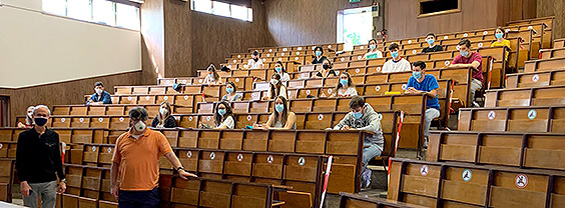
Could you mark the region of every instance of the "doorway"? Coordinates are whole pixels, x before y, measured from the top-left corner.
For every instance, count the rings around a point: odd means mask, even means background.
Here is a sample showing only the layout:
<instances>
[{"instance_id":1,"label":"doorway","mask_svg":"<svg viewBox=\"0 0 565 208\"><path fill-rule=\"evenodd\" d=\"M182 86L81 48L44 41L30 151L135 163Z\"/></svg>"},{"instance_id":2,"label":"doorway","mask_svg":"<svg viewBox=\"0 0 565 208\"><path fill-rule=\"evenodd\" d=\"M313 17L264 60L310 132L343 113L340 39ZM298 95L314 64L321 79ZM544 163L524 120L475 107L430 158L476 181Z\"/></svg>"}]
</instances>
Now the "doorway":
<instances>
[{"instance_id":1,"label":"doorway","mask_svg":"<svg viewBox=\"0 0 565 208\"><path fill-rule=\"evenodd\" d=\"M337 21L338 23L337 39L339 43L344 43L344 50L352 50L354 45L367 44L369 40L373 38L374 27L373 23L374 7L370 6L371 7L367 7L348 9L338 11Z\"/></svg>"}]
</instances>

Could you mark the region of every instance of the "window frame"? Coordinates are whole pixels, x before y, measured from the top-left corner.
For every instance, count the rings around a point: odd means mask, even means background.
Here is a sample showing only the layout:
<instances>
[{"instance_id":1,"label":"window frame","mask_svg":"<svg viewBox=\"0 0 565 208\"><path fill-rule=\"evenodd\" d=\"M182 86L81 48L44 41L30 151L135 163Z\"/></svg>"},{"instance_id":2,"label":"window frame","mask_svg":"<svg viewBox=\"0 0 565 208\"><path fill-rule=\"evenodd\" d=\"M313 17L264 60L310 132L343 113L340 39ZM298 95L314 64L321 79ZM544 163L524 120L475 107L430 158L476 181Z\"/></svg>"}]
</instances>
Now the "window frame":
<instances>
[{"instance_id":1,"label":"window frame","mask_svg":"<svg viewBox=\"0 0 565 208\"><path fill-rule=\"evenodd\" d=\"M253 11L252 7L248 7L241 5L233 4L220 1L210 0L209 0L211 5L210 6L211 9L210 12L198 10L197 9L195 5L197 0L191 0L190 2L191 6L190 7L191 11L196 12L222 17L233 19L246 22L253 22ZM245 19L238 18L233 16L232 7L232 6L236 6L243 7L247 9L247 18ZM227 15L215 14L214 11L214 4L217 3L227 4L229 9L229 14Z\"/></svg>"},{"instance_id":2,"label":"window frame","mask_svg":"<svg viewBox=\"0 0 565 208\"><path fill-rule=\"evenodd\" d=\"M458 2L458 8L456 9L447 10L436 12L424 14L422 14L422 2L427 2L434 1L436 0L419 0L418 3L418 9L419 13L417 17L418 18L423 18L433 16L444 15L446 14L459 13L461 12L462 4L462 0L457 0Z\"/></svg>"}]
</instances>

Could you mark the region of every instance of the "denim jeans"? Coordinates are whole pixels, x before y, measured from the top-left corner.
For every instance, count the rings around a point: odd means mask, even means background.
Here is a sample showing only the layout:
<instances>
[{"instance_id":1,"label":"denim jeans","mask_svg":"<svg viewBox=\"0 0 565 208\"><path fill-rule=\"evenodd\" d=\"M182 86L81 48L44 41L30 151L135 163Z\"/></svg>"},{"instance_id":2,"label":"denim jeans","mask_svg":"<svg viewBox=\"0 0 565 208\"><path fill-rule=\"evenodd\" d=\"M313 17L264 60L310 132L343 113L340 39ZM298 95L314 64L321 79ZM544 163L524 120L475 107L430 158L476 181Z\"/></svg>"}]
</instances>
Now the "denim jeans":
<instances>
[{"instance_id":1,"label":"denim jeans","mask_svg":"<svg viewBox=\"0 0 565 208\"><path fill-rule=\"evenodd\" d=\"M159 192L157 187L152 190L144 191L126 191L120 190L118 200L118 208L155 208L159 205Z\"/></svg>"}]
</instances>

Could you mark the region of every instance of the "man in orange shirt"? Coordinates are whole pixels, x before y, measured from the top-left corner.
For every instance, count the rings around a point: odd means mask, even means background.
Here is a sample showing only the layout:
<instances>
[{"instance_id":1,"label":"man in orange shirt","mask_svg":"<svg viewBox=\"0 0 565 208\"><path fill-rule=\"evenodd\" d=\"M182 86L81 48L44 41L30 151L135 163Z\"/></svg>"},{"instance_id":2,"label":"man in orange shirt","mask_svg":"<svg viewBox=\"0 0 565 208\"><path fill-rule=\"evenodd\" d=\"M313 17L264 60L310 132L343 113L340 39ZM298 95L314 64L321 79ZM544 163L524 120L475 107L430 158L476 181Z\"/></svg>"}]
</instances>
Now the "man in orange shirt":
<instances>
[{"instance_id":1,"label":"man in orange shirt","mask_svg":"<svg viewBox=\"0 0 565 208\"><path fill-rule=\"evenodd\" d=\"M112 161L111 172L111 194L118 200L119 208L157 207L159 202L158 182L159 178L159 157L164 156L169 160L182 179L187 179L187 177L197 177L196 175L186 172L182 166L179 160L173 152L165 136L160 132L147 129L146 121L148 118L148 113L146 109L139 107L135 107L129 111L130 123L132 127L129 131L121 135L116 141L115 149ZM117 181L118 173L120 177L120 185L118 186Z\"/></svg>"}]
</instances>

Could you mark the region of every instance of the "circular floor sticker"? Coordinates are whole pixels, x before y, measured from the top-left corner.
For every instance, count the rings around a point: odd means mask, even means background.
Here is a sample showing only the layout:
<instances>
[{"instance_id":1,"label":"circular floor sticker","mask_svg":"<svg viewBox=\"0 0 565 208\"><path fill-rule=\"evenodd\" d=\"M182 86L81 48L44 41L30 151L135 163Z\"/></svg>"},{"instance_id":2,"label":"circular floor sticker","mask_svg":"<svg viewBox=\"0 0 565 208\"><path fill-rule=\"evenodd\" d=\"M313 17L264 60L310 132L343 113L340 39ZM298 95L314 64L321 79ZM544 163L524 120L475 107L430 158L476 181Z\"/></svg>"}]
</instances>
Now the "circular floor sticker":
<instances>
[{"instance_id":1,"label":"circular floor sticker","mask_svg":"<svg viewBox=\"0 0 565 208\"><path fill-rule=\"evenodd\" d=\"M518 174L515 179L515 183L518 188L525 188L527 186L528 182L528 177L524 174Z\"/></svg>"},{"instance_id":2,"label":"circular floor sticker","mask_svg":"<svg viewBox=\"0 0 565 208\"><path fill-rule=\"evenodd\" d=\"M420 170L421 175L423 176L427 176L429 172L428 166L427 165L423 165Z\"/></svg>"},{"instance_id":3,"label":"circular floor sticker","mask_svg":"<svg viewBox=\"0 0 565 208\"><path fill-rule=\"evenodd\" d=\"M243 155L242 154L238 154L237 159L240 163L243 159Z\"/></svg>"},{"instance_id":4,"label":"circular floor sticker","mask_svg":"<svg viewBox=\"0 0 565 208\"><path fill-rule=\"evenodd\" d=\"M537 116L537 111L534 109L533 109L529 111L528 114L528 118L531 120L535 119Z\"/></svg>"},{"instance_id":5,"label":"circular floor sticker","mask_svg":"<svg viewBox=\"0 0 565 208\"><path fill-rule=\"evenodd\" d=\"M191 150L190 152L189 150L186 154L187 157L190 158L191 158L192 154Z\"/></svg>"},{"instance_id":6,"label":"circular floor sticker","mask_svg":"<svg viewBox=\"0 0 565 208\"><path fill-rule=\"evenodd\" d=\"M462 173L462 180L466 182L467 182L471 181L472 177L472 171L469 169L465 169Z\"/></svg>"},{"instance_id":7,"label":"circular floor sticker","mask_svg":"<svg viewBox=\"0 0 565 208\"><path fill-rule=\"evenodd\" d=\"M201 83L204 81L201 79L199 79L198 82Z\"/></svg>"},{"instance_id":8,"label":"circular floor sticker","mask_svg":"<svg viewBox=\"0 0 565 208\"><path fill-rule=\"evenodd\" d=\"M270 164L274 162L274 160L273 155L272 157L271 155L267 157L267 162Z\"/></svg>"},{"instance_id":9,"label":"circular floor sticker","mask_svg":"<svg viewBox=\"0 0 565 208\"><path fill-rule=\"evenodd\" d=\"M534 28L532 26L528 26L528 30L532 30Z\"/></svg>"},{"instance_id":10,"label":"circular floor sticker","mask_svg":"<svg viewBox=\"0 0 565 208\"><path fill-rule=\"evenodd\" d=\"M216 156L215 152L211 152L210 155L210 159L213 160L214 160Z\"/></svg>"},{"instance_id":11,"label":"circular floor sticker","mask_svg":"<svg viewBox=\"0 0 565 208\"><path fill-rule=\"evenodd\" d=\"M187 83L187 80L182 80L182 83L185 84Z\"/></svg>"},{"instance_id":12,"label":"circular floor sticker","mask_svg":"<svg viewBox=\"0 0 565 208\"><path fill-rule=\"evenodd\" d=\"M489 120L492 120L496 118L496 112L494 111L490 111L487 116Z\"/></svg>"},{"instance_id":13,"label":"circular floor sticker","mask_svg":"<svg viewBox=\"0 0 565 208\"><path fill-rule=\"evenodd\" d=\"M250 67L248 65L244 65L244 68L247 69ZM269 56L269 55L268 54L268 56Z\"/></svg>"},{"instance_id":14,"label":"circular floor sticker","mask_svg":"<svg viewBox=\"0 0 565 208\"><path fill-rule=\"evenodd\" d=\"M300 52L296 52L296 55L300 55ZM297 56L297 58L298 58L298 57Z\"/></svg>"},{"instance_id":15,"label":"circular floor sticker","mask_svg":"<svg viewBox=\"0 0 565 208\"><path fill-rule=\"evenodd\" d=\"M233 63L237 63L237 61L235 60L233 60Z\"/></svg>"},{"instance_id":16,"label":"circular floor sticker","mask_svg":"<svg viewBox=\"0 0 565 208\"><path fill-rule=\"evenodd\" d=\"M282 61L282 58L279 58L278 61ZM265 61L266 63L266 60Z\"/></svg>"},{"instance_id":17,"label":"circular floor sticker","mask_svg":"<svg viewBox=\"0 0 565 208\"><path fill-rule=\"evenodd\" d=\"M302 166L306 163L306 161L304 157L300 157L297 162L298 162L299 165Z\"/></svg>"},{"instance_id":18,"label":"circular floor sticker","mask_svg":"<svg viewBox=\"0 0 565 208\"><path fill-rule=\"evenodd\" d=\"M532 76L532 81L534 82L538 82L540 78L538 74Z\"/></svg>"},{"instance_id":19,"label":"circular floor sticker","mask_svg":"<svg viewBox=\"0 0 565 208\"><path fill-rule=\"evenodd\" d=\"M310 90L306 90L306 94L309 95L310 95L311 91Z\"/></svg>"}]
</instances>

